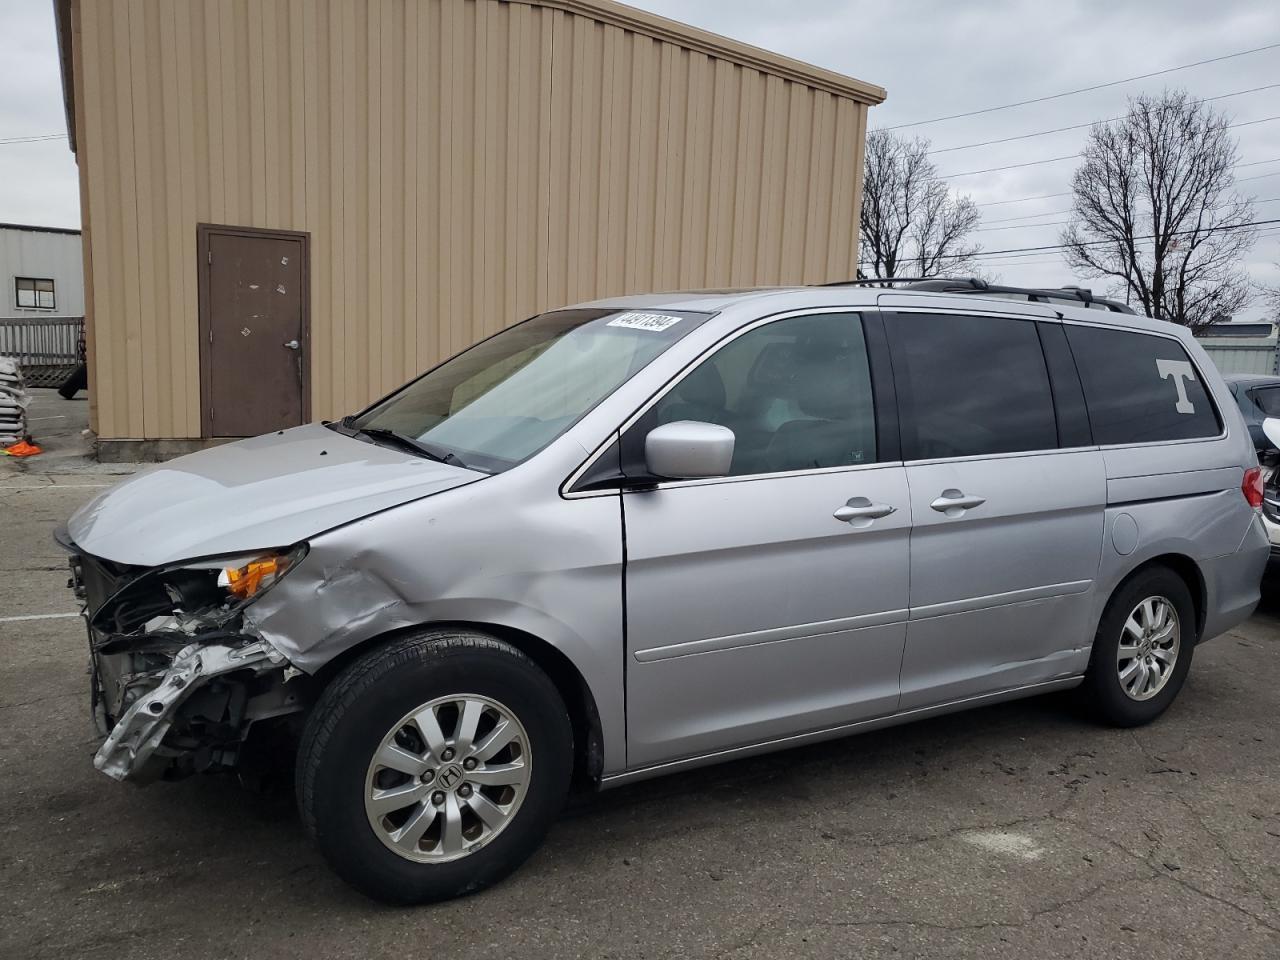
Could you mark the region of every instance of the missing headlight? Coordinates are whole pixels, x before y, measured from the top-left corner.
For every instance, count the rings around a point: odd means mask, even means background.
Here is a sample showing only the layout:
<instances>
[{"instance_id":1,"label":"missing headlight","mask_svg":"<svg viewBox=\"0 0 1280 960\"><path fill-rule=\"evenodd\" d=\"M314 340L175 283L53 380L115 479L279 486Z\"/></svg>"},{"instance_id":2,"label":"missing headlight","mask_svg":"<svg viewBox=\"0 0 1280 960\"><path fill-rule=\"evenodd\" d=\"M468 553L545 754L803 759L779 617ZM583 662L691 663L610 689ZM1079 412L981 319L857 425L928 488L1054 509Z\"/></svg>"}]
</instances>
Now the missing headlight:
<instances>
[{"instance_id":1,"label":"missing headlight","mask_svg":"<svg viewBox=\"0 0 1280 960\"><path fill-rule=\"evenodd\" d=\"M92 613L91 624L95 629L115 637L159 633L177 634L192 638L207 630L221 631L233 626L242 609L272 586L305 556L305 544L290 549L196 561L147 571L129 580Z\"/></svg>"}]
</instances>

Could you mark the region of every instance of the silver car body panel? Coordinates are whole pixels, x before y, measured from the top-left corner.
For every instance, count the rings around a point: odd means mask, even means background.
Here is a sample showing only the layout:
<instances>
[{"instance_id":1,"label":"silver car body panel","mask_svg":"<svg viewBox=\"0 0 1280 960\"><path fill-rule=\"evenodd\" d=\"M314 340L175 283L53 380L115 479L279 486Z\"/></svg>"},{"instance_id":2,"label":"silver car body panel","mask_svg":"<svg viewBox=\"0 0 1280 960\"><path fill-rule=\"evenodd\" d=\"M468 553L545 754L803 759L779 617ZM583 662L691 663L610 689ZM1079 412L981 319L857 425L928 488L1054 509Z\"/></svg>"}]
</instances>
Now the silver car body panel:
<instances>
[{"instance_id":1,"label":"silver car body panel","mask_svg":"<svg viewBox=\"0 0 1280 960\"><path fill-rule=\"evenodd\" d=\"M605 784L1070 685L1084 673L1097 620L1115 587L1140 564L1168 554L1184 558L1199 572L1206 640L1250 614L1268 549L1260 519L1240 493L1241 478L1256 458L1238 409L1204 353L1185 330L1141 317L999 299L833 287L656 295L606 300L579 306L715 312L536 455L506 472L488 477L370 446L315 425L182 458L120 485L76 514L70 532L81 549L120 562L145 565L308 541L307 557L245 611L245 632L268 642L295 667L311 674L388 633L432 623L464 624L527 635L558 650L579 673L598 710ZM1225 420L1220 438L864 466L763 476L663 482L646 491L574 491L573 484L638 413L726 339L753 324L796 313L914 309L1122 327L1176 338L1189 353ZM895 511L862 527L836 521L831 512L857 495L892 505ZM952 517L929 506L947 488L979 495L985 503Z\"/></svg>"},{"instance_id":2,"label":"silver car body panel","mask_svg":"<svg viewBox=\"0 0 1280 960\"><path fill-rule=\"evenodd\" d=\"M300 669L311 673L354 647L389 632L430 623L450 623L518 631L556 647L575 666L596 700L607 765L612 769L624 765L622 554L621 515L617 496L567 501L556 494L556 486L584 454L578 447L564 463L540 456L520 468L385 511L313 538L302 563L245 612L246 631L266 639Z\"/></svg>"},{"instance_id":3,"label":"silver car body panel","mask_svg":"<svg viewBox=\"0 0 1280 960\"><path fill-rule=\"evenodd\" d=\"M1076 653L1093 639L1087 618L1099 562L1106 488L1102 458L1097 450L1075 450L913 463L906 467L912 502L911 583L912 616L901 674L902 708L911 709L984 693L995 687L1019 686L1079 673L1083 667ZM967 510L941 512L930 505L949 489L980 498L985 502Z\"/></svg>"},{"instance_id":4,"label":"silver car body panel","mask_svg":"<svg viewBox=\"0 0 1280 960\"><path fill-rule=\"evenodd\" d=\"M481 474L343 436L316 423L208 449L142 470L89 501L71 517L67 530L76 544L89 553L118 563L139 566L156 566L183 560L286 546L368 514L480 479Z\"/></svg>"},{"instance_id":5,"label":"silver car body panel","mask_svg":"<svg viewBox=\"0 0 1280 960\"><path fill-rule=\"evenodd\" d=\"M898 464L842 470L727 479L717 483L675 483L658 490L629 492L623 496L627 537L628 763L649 764L677 754L698 753L891 713L897 709L908 604L908 555L911 519L904 468ZM855 526L835 519L832 512L859 495L895 509L891 515Z\"/></svg>"}]
</instances>

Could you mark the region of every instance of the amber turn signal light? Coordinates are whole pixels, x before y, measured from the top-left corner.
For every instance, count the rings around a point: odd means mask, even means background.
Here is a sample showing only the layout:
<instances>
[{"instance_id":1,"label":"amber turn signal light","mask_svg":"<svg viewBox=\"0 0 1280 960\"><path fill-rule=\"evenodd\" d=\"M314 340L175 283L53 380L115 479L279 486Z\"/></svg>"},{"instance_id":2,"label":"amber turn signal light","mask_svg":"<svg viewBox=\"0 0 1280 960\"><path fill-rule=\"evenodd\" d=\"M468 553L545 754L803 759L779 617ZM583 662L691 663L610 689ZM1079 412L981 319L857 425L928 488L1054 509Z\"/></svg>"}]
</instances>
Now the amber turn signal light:
<instances>
[{"instance_id":1,"label":"amber turn signal light","mask_svg":"<svg viewBox=\"0 0 1280 960\"><path fill-rule=\"evenodd\" d=\"M274 581L287 567L287 557L266 557L251 561L240 568L227 568L222 571L226 587L232 595L242 598L249 598Z\"/></svg>"}]
</instances>

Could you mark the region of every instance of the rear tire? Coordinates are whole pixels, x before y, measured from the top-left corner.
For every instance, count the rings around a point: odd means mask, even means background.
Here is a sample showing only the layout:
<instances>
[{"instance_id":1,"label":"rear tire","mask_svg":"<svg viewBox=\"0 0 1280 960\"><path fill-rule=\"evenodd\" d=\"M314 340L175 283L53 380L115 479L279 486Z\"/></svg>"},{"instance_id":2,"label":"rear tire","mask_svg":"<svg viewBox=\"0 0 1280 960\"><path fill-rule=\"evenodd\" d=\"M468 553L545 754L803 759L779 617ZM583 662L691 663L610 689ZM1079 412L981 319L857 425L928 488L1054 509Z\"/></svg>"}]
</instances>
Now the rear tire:
<instances>
[{"instance_id":1,"label":"rear tire","mask_svg":"<svg viewBox=\"0 0 1280 960\"><path fill-rule=\"evenodd\" d=\"M1195 607L1184 580L1167 567L1152 567L1134 576L1119 587L1106 606L1097 631L1085 680L1077 692L1082 706L1099 722L1120 727L1134 727L1153 721L1167 710L1181 690L1190 668L1197 639Z\"/></svg>"},{"instance_id":2,"label":"rear tire","mask_svg":"<svg viewBox=\"0 0 1280 960\"><path fill-rule=\"evenodd\" d=\"M478 633L440 630L394 640L352 664L327 687L311 713L300 744L296 778L297 799L303 823L334 870L351 885L372 898L395 904L427 903L477 891L509 875L538 847L563 805L571 777L573 749L570 719L556 688L535 663L513 646Z\"/></svg>"}]
</instances>

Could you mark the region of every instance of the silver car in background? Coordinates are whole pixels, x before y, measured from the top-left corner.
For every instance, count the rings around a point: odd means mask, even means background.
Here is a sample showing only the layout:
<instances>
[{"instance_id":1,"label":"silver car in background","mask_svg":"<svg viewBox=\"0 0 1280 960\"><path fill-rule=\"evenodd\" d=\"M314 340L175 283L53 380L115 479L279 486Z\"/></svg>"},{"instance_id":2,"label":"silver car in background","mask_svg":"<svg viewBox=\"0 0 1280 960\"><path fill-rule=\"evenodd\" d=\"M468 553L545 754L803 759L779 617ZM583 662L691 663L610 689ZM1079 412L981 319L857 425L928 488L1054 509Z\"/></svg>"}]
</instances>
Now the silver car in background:
<instances>
[{"instance_id":1,"label":"silver car in background","mask_svg":"<svg viewBox=\"0 0 1280 960\"><path fill-rule=\"evenodd\" d=\"M142 471L85 505L62 531L90 631L93 714L104 739L94 764L113 779L138 781L247 766L282 733L299 737L295 784L303 822L334 869L359 889L385 901L416 903L475 891L507 875L539 845L574 781L599 787L1067 687L1104 723L1146 724L1168 708L1186 679L1197 644L1242 622L1254 608L1269 547L1258 512L1262 490L1253 444L1227 387L1188 332L1072 289L1033 291L934 280L891 289L863 284L626 297L544 313L477 344L357 415L221 446Z\"/></svg>"}]
</instances>

